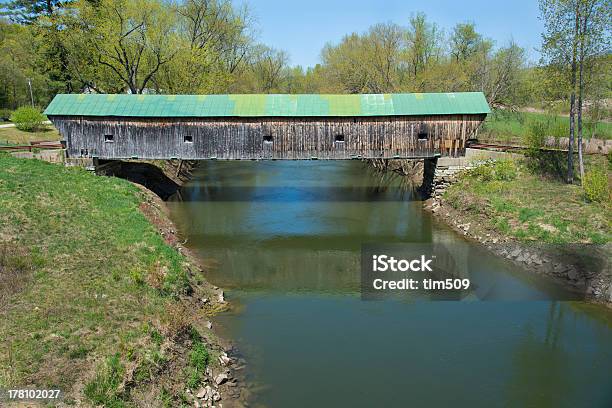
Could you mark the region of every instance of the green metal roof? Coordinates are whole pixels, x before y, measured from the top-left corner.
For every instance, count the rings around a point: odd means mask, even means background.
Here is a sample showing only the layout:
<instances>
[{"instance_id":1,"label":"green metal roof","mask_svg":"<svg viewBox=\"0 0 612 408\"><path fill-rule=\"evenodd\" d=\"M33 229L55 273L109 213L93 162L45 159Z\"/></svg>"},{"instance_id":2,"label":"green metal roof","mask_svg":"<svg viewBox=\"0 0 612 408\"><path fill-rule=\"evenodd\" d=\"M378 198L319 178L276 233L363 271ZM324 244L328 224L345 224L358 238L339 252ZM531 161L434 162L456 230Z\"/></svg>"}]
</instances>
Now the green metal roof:
<instances>
[{"instance_id":1,"label":"green metal roof","mask_svg":"<svg viewBox=\"0 0 612 408\"><path fill-rule=\"evenodd\" d=\"M107 95L95 94L58 94L43 113L47 115L150 117L274 117L282 116L301 117L374 116L393 116L451 114L488 114L490 110L483 93L479 92L460 93L359 94L355 95L299 94L252 94L218 95L140 95L118 94Z\"/></svg>"}]
</instances>

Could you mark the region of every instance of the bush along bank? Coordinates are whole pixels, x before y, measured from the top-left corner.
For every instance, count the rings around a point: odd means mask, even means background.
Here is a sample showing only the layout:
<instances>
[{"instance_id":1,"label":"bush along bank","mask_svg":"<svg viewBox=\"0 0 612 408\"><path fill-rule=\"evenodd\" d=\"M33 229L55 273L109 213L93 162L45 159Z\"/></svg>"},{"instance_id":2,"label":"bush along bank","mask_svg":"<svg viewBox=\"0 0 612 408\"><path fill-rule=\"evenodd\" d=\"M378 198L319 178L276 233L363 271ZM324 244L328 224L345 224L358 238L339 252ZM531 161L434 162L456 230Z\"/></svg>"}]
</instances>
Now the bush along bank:
<instances>
[{"instance_id":1,"label":"bush along bank","mask_svg":"<svg viewBox=\"0 0 612 408\"><path fill-rule=\"evenodd\" d=\"M532 272L547 275L564 283L593 301L612 304L612 279L609 262L611 251L611 227L612 213L608 181L602 183L601 177L593 176L597 181L589 182L585 176L584 187L566 184L549 175L536 172L530 158L515 158L477 163L471 168L445 177L442 189L438 190L434 197L425 203L425 207L465 236L481 243L490 250ZM599 169L597 175L604 171L610 177L610 168L604 156L591 156L586 168Z\"/></svg>"},{"instance_id":2,"label":"bush along bank","mask_svg":"<svg viewBox=\"0 0 612 408\"><path fill-rule=\"evenodd\" d=\"M239 406L244 394L236 373L242 362L234 357L227 343L213 332L210 316L227 307L222 291L206 282L202 268L181 243L160 199L150 192L121 179L98 177L80 168L68 168L36 160L17 159L0 153L0 288L0 336L5 347L0 349L0 387L42 388L63 390L62 405L90 405L111 407L134 406Z\"/></svg>"}]
</instances>

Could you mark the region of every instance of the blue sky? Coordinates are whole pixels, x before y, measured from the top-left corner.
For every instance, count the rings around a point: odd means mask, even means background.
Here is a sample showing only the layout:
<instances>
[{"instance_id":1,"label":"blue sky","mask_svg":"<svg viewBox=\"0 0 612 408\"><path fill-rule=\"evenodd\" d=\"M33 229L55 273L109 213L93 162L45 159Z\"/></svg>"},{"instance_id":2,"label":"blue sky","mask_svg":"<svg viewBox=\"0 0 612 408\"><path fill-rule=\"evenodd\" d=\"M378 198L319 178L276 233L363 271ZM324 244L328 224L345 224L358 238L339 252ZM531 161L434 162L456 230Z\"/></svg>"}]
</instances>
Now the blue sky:
<instances>
[{"instance_id":1,"label":"blue sky","mask_svg":"<svg viewBox=\"0 0 612 408\"><path fill-rule=\"evenodd\" d=\"M411 14L421 11L425 13L430 21L435 22L448 33L457 22L475 21L478 32L494 40L497 45L502 45L513 39L527 50L529 58L533 61L538 60L538 51L543 24L539 19L538 0L487 1L483 0L424 0L420 1L400 0L314 0L301 1L281 0L248 0L246 1L257 21L259 40L267 45L286 50L290 55L292 65L312 66L319 62L320 52L326 41L337 42L346 34L353 32L364 32L373 24L390 21L402 25L407 25Z\"/></svg>"}]
</instances>

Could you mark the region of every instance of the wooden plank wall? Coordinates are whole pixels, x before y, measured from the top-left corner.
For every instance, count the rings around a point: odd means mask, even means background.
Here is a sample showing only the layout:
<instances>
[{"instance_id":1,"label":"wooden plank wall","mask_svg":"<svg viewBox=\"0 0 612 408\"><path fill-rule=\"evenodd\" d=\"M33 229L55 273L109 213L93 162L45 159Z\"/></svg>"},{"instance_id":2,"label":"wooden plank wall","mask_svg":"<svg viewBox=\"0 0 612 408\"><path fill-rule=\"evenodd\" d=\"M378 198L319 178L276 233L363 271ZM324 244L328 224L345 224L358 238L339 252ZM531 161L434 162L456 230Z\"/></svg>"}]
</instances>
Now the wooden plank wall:
<instances>
[{"instance_id":1,"label":"wooden plank wall","mask_svg":"<svg viewBox=\"0 0 612 408\"><path fill-rule=\"evenodd\" d=\"M416 158L431 157L437 154L444 156L459 156L464 154L466 140L473 136L486 115L439 115L429 116L330 118L137 118L52 116L51 120L67 142L68 155L72 157L96 157L106 159L138 158L143 159L278 159L348 159L357 157L368 158ZM113 142L105 141L105 135L113 135ZM343 136L344 142L335 141L338 135ZM266 142L271 137L272 143Z\"/></svg>"}]
</instances>

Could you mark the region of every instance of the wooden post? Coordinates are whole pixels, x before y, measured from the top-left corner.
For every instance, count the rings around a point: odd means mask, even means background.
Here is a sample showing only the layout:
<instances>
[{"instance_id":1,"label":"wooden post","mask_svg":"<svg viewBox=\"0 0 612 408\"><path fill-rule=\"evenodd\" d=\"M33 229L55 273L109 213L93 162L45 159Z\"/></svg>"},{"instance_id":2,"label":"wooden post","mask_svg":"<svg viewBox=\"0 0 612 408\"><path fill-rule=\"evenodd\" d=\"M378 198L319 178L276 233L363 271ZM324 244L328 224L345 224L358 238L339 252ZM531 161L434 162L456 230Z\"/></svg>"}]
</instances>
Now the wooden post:
<instances>
[{"instance_id":1,"label":"wooden post","mask_svg":"<svg viewBox=\"0 0 612 408\"><path fill-rule=\"evenodd\" d=\"M180 172L182 168L183 162L182 158L181 160L180 158L177 168L176 172L175 177L179 177Z\"/></svg>"}]
</instances>

